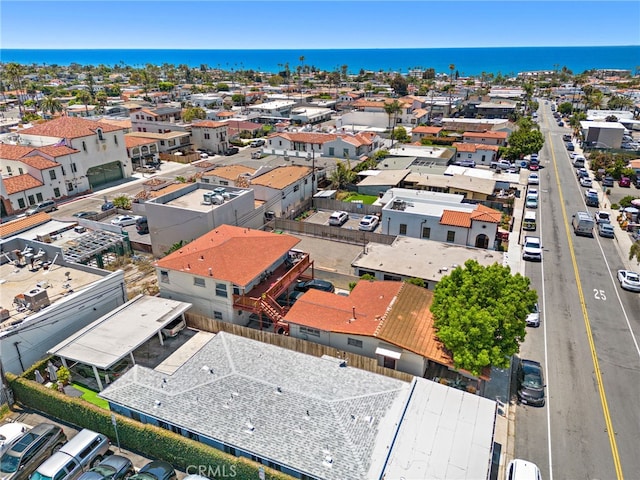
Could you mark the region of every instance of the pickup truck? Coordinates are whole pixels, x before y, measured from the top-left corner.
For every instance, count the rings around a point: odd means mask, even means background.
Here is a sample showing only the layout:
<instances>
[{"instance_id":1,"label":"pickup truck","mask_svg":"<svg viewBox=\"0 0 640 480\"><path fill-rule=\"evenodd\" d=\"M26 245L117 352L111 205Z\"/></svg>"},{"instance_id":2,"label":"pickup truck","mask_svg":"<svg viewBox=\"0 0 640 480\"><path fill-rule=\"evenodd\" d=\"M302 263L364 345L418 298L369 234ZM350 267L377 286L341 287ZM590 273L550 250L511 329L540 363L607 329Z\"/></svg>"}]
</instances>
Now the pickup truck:
<instances>
[{"instance_id":1,"label":"pickup truck","mask_svg":"<svg viewBox=\"0 0 640 480\"><path fill-rule=\"evenodd\" d=\"M495 161L491 162L490 167L491 169L502 170L507 170L512 168L516 168L518 167L514 164L513 164L506 160L498 160L500 161Z\"/></svg>"}]
</instances>

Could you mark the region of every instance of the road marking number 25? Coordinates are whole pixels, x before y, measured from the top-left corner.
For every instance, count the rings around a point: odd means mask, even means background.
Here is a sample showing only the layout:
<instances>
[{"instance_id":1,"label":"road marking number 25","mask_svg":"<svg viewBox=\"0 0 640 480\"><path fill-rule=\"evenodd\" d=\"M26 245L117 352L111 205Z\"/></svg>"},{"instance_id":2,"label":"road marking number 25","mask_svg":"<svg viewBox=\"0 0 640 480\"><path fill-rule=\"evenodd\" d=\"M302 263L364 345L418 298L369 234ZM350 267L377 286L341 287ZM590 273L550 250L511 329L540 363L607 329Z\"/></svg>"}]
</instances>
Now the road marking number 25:
<instances>
[{"instance_id":1,"label":"road marking number 25","mask_svg":"<svg viewBox=\"0 0 640 480\"><path fill-rule=\"evenodd\" d=\"M600 300L605 301L606 299L606 295L604 290L593 289L594 293L594 297L596 300Z\"/></svg>"}]
</instances>

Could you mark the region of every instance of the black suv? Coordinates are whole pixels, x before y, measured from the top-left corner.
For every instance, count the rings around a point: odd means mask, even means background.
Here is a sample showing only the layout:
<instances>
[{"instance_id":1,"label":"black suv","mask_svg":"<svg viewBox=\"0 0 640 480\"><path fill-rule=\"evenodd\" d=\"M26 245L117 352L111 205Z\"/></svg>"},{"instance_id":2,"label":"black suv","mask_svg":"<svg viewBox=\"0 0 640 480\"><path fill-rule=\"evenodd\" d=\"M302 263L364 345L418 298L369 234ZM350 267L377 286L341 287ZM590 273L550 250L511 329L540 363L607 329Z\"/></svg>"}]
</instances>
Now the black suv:
<instances>
[{"instance_id":1,"label":"black suv","mask_svg":"<svg viewBox=\"0 0 640 480\"><path fill-rule=\"evenodd\" d=\"M308 281L298 282L294 288L296 291L305 292L310 289L314 289L334 293L335 289L334 285L330 282L320 279L313 279Z\"/></svg>"},{"instance_id":2,"label":"black suv","mask_svg":"<svg viewBox=\"0 0 640 480\"><path fill-rule=\"evenodd\" d=\"M230 147L225 151L225 155L228 156L233 155L239 153L239 148L237 147Z\"/></svg>"},{"instance_id":3,"label":"black suv","mask_svg":"<svg viewBox=\"0 0 640 480\"><path fill-rule=\"evenodd\" d=\"M0 459L0 478L7 480L26 480L36 469L43 462L54 453L58 451L67 440L66 436L60 427L49 423L41 423L32 428L16 441L10 449L6 451Z\"/></svg>"}]
</instances>

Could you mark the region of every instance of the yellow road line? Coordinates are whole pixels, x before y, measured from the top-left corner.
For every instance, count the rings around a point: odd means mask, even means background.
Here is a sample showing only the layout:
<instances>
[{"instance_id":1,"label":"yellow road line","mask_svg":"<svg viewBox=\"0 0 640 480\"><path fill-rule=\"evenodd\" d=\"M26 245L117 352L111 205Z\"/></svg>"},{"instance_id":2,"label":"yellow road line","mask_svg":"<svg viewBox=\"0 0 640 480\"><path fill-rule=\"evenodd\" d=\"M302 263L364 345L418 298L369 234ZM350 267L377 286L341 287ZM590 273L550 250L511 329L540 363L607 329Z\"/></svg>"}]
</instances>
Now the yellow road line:
<instances>
[{"instance_id":1,"label":"yellow road line","mask_svg":"<svg viewBox=\"0 0 640 480\"><path fill-rule=\"evenodd\" d=\"M565 225L565 231L568 241L570 254L572 261L577 288L592 358L599 394L601 401L605 423L612 453L617 479L621 480L624 478L620 461L619 454L605 392L595 345L593 337L580 278L570 229L556 159L553 148L550 148L556 177L556 184L559 192L561 209ZM552 147L551 134L548 133L550 147Z\"/></svg>"}]
</instances>

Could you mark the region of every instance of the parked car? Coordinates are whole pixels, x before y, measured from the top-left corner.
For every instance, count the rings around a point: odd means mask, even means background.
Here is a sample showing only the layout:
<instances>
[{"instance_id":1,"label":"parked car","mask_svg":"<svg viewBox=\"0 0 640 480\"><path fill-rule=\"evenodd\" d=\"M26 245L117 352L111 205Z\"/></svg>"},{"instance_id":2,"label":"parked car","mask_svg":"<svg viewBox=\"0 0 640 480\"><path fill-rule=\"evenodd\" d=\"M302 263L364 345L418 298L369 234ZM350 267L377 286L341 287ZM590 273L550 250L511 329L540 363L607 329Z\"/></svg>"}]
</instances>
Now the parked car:
<instances>
[{"instance_id":1,"label":"parked car","mask_svg":"<svg viewBox=\"0 0 640 480\"><path fill-rule=\"evenodd\" d=\"M257 140L253 140L250 144L250 147L260 147L266 144L264 139L255 139Z\"/></svg>"},{"instance_id":2,"label":"parked car","mask_svg":"<svg viewBox=\"0 0 640 480\"><path fill-rule=\"evenodd\" d=\"M506 480L542 480L540 469L533 463L522 459L511 460L507 468Z\"/></svg>"},{"instance_id":3,"label":"parked car","mask_svg":"<svg viewBox=\"0 0 640 480\"><path fill-rule=\"evenodd\" d=\"M638 273L628 270L618 270L617 275L620 284L623 289L636 292L640 292L640 276Z\"/></svg>"},{"instance_id":4,"label":"parked car","mask_svg":"<svg viewBox=\"0 0 640 480\"><path fill-rule=\"evenodd\" d=\"M59 426L48 423L42 423L35 426L16 441L0 458L0 478L4 480L26 480L35 469L49 457L54 453L58 451L67 440L67 438L63 431Z\"/></svg>"},{"instance_id":5,"label":"parked car","mask_svg":"<svg viewBox=\"0 0 640 480\"><path fill-rule=\"evenodd\" d=\"M136 474L128 478L131 480L176 480L177 476L175 470L168 462L162 461L153 461L143 466Z\"/></svg>"},{"instance_id":6,"label":"parked car","mask_svg":"<svg viewBox=\"0 0 640 480\"><path fill-rule=\"evenodd\" d=\"M119 215L112 219L110 223L122 227L136 225L137 220L142 217L135 215Z\"/></svg>"},{"instance_id":7,"label":"parked car","mask_svg":"<svg viewBox=\"0 0 640 480\"><path fill-rule=\"evenodd\" d=\"M578 178L587 177L589 176L589 174L586 168L578 168L576 171L576 175Z\"/></svg>"},{"instance_id":8,"label":"parked car","mask_svg":"<svg viewBox=\"0 0 640 480\"><path fill-rule=\"evenodd\" d=\"M94 217L98 215L98 212L92 211L82 211L80 212L74 213L73 216L77 218L90 218Z\"/></svg>"},{"instance_id":9,"label":"parked car","mask_svg":"<svg viewBox=\"0 0 640 480\"><path fill-rule=\"evenodd\" d=\"M52 200L47 200L34 205L27 210L26 213L27 217L37 213L44 212L51 212L57 210L56 202Z\"/></svg>"},{"instance_id":10,"label":"parked car","mask_svg":"<svg viewBox=\"0 0 640 480\"><path fill-rule=\"evenodd\" d=\"M539 174L537 173L530 173L528 179L528 185L539 185Z\"/></svg>"},{"instance_id":11,"label":"parked car","mask_svg":"<svg viewBox=\"0 0 640 480\"><path fill-rule=\"evenodd\" d=\"M589 188L593 186L592 184L592 180L590 177L586 176L587 177L581 177L579 181L580 181L580 185L584 187L589 187Z\"/></svg>"},{"instance_id":12,"label":"parked car","mask_svg":"<svg viewBox=\"0 0 640 480\"><path fill-rule=\"evenodd\" d=\"M522 256L523 260L527 260L542 261L542 249L541 242L539 237L530 236L526 236L524 240L523 251Z\"/></svg>"},{"instance_id":13,"label":"parked car","mask_svg":"<svg viewBox=\"0 0 640 480\"><path fill-rule=\"evenodd\" d=\"M288 307L293 306L296 302L305 292L295 290L290 292L286 292L286 291L277 298L276 301L278 304L284 307Z\"/></svg>"},{"instance_id":14,"label":"parked car","mask_svg":"<svg viewBox=\"0 0 640 480\"><path fill-rule=\"evenodd\" d=\"M239 148L237 147L230 147L223 153L227 156L233 155L239 153Z\"/></svg>"},{"instance_id":15,"label":"parked car","mask_svg":"<svg viewBox=\"0 0 640 480\"><path fill-rule=\"evenodd\" d=\"M539 327L540 325L540 315L538 303L536 303L531 313L530 312L526 318L526 325L528 326L535 327Z\"/></svg>"},{"instance_id":16,"label":"parked car","mask_svg":"<svg viewBox=\"0 0 640 480\"><path fill-rule=\"evenodd\" d=\"M536 161L531 161L528 166L528 169L531 171L539 171L540 166L538 162Z\"/></svg>"},{"instance_id":17,"label":"parked car","mask_svg":"<svg viewBox=\"0 0 640 480\"><path fill-rule=\"evenodd\" d=\"M517 373L518 387L518 398L522 403L534 406L543 406L545 403L545 385L543 381L543 375L542 368L539 362L522 359L519 364Z\"/></svg>"},{"instance_id":18,"label":"parked car","mask_svg":"<svg viewBox=\"0 0 640 480\"><path fill-rule=\"evenodd\" d=\"M101 205L101 211L107 211L115 208L115 204L114 206L113 202L106 202Z\"/></svg>"},{"instance_id":19,"label":"parked car","mask_svg":"<svg viewBox=\"0 0 640 480\"><path fill-rule=\"evenodd\" d=\"M624 176L619 179L619 186L622 187L626 188L630 188L631 184L631 181L629 177L624 177Z\"/></svg>"},{"instance_id":20,"label":"parked car","mask_svg":"<svg viewBox=\"0 0 640 480\"><path fill-rule=\"evenodd\" d=\"M567 150L571 152L575 150L575 147L573 143L571 142L567 142L565 145Z\"/></svg>"},{"instance_id":21,"label":"parked car","mask_svg":"<svg viewBox=\"0 0 640 480\"><path fill-rule=\"evenodd\" d=\"M568 142L572 141L572 137L571 134L563 134L563 141Z\"/></svg>"},{"instance_id":22,"label":"parked car","mask_svg":"<svg viewBox=\"0 0 640 480\"><path fill-rule=\"evenodd\" d=\"M23 423L17 422L11 422L0 426L0 456L6 452L13 444L19 438L31 428L31 427Z\"/></svg>"},{"instance_id":23,"label":"parked car","mask_svg":"<svg viewBox=\"0 0 640 480\"><path fill-rule=\"evenodd\" d=\"M454 165L471 168L475 168L476 167L476 163L474 160L464 159L463 160L459 160L454 162Z\"/></svg>"},{"instance_id":24,"label":"parked car","mask_svg":"<svg viewBox=\"0 0 640 480\"><path fill-rule=\"evenodd\" d=\"M379 218L375 215L365 215L361 220L359 224L359 230L364 231L374 231L379 223Z\"/></svg>"},{"instance_id":25,"label":"parked car","mask_svg":"<svg viewBox=\"0 0 640 480\"><path fill-rule=\"evenodd\" d=\"M598 232L601 237L610 238L615 238L615 231L613 227L610 223L599 223L598 226Z\"/></svg>"},{"instance_id":26,"label":"parked car","mask_svg":"<svg viewBox=\"0 0 640 480\"><path fill-rule=\"evenodd\" d=\"M599 201L598 194L597 190L590 188L588 188L584 193L586 205L592 207L599 207Z\"/></svg>"},{"instance_id":27,"label":"parked car","mask_svg":"<svg viewBox=\"0 0 640 480\"><path fill-rule=\"evenodd\" d=\"M136 231L141 235L148 234L149 232L148 221L147 217L144 216L140 217L136 220Z\"/></svg>"},{"instance_id":28,"label":"parked car","mask_svg":"<svg viewBox=\"0 0 640 480\"><path fill-rule=\"evenodd\" d=\"M306 281L298 282L294 288L298 291L302 292L306 292L310 289L315 289L332 293L335 292L335 286L330 282L325 280L319 279L314 279Z\"/></svg>"},{"instance_id":29,"label":"parked car","mask_svg":"<svg viewBox=\"0 0 640 480\"><path fill-rule=\"evenodd\" d=\"M342 226L349 218L349 216L347 212L343 211L335 211L330 216L328 221L329 225L334 226Z\"/></svg>"},{"instance_id":30,"label":"parked car","mask_svg":"<svg viewBox=\"0 0 640 480\"><path fill-rule=\"evenodd\" d=\"M557 124L560 127L564 127L564 122L562 121L558 121Z\"/></svg>"},{"instance_id":31,"label":"parked car","mask_svg":"<svg viewBox=\"0 0 640 480\"><path fill-rule=\"evenodd\" d=\"M605 187L613 187L614 185L614 178L611 176L605 176L602 181L602 186Z\"/></svg>"},{"instance_id":32,"label":"parked car","mask_svg":"<svg viewBox=\"0 0 640 480\"><path fill-rule=\"evenodd\" d=\"M132 476L135 472L132 462L127 458L123 456L114 454L106 457L100 463L81 475L77 480L125 480Z\"/></svg>"},{"instance_id":33,"label":"parked car","mask_svg":"<svg viewBox=\"0 0 640 480\"><path fill-rule=\"evenodd\" d=\"M161 329L161 333L164 338L178 336L179 332L186 328L186 324L184 319L180 316L171 322Z\"/></svg>"}]
</instances>

